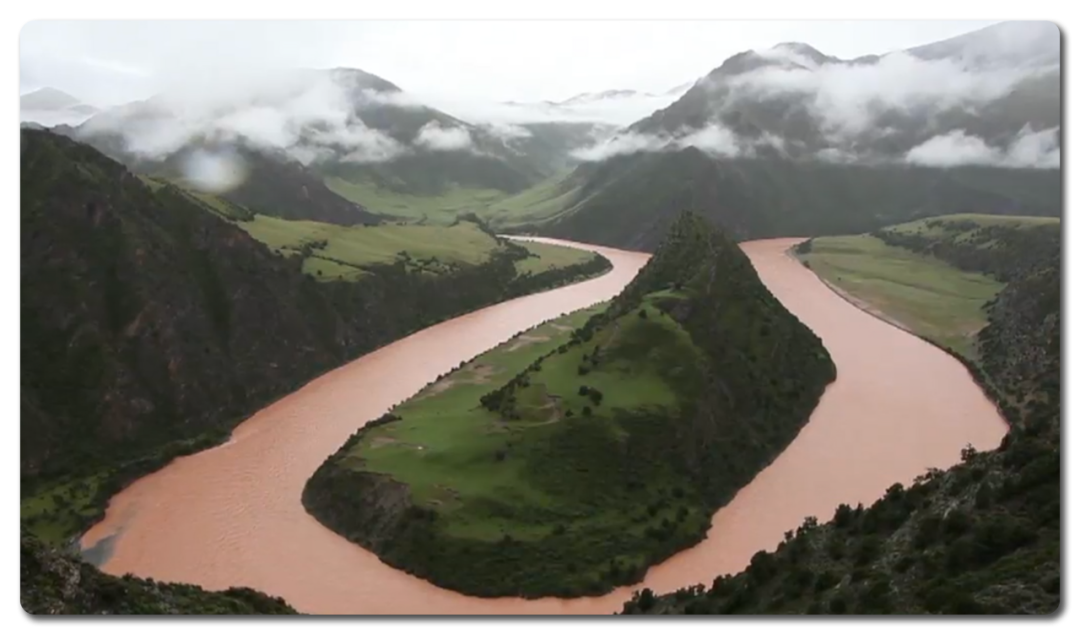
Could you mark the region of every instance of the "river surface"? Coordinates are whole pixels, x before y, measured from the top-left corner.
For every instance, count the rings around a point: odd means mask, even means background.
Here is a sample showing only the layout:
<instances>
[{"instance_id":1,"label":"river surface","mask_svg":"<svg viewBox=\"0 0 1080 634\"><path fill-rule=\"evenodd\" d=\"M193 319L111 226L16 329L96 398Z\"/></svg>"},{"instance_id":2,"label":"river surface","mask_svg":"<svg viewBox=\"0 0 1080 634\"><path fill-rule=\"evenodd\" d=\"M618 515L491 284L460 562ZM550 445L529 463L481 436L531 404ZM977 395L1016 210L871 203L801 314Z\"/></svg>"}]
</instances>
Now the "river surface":
<instances>
[{"instance_id":1,"label":"river surface","mask_svg":"<svg viewBox=\"0 0 1080 634\"><path fill-rule=\"evenodd\" d=\"M112 498L105 519L82 537L83 548L106 542L104 571L200 585L211 590L245 585L284 598L301 612L333 614L608 614L619 610L635 588L648 586L661 593L697 583L709 585L718 574L739 572L757 550L770 550L809 515L829 520L838 504L873 503L892 483L908 483L931 467L946 468L959 461L960 450L969 443L979 449L995 448L1006 431L1005 423L959 362L931 345L856 308L828 289L814 274L785 253L797 239L777 239L742 244L763 281L782 303L821 337L837 365L838 379L827 390L807 425L787 449L715 516L706 540L651 569L642 584L601 597L566 600L480 599L444 590L381 563L376 556L323 527L305 512L299 499L306 480L358 427L382 414L458 364L547 319L614 297L647 261L647 254L548 240L598 251L614 263L613 271L597 279L499 304L437 325L386 346L317 379L241 423L227 444L175 461Z\"/></svg>"}]
</instances>

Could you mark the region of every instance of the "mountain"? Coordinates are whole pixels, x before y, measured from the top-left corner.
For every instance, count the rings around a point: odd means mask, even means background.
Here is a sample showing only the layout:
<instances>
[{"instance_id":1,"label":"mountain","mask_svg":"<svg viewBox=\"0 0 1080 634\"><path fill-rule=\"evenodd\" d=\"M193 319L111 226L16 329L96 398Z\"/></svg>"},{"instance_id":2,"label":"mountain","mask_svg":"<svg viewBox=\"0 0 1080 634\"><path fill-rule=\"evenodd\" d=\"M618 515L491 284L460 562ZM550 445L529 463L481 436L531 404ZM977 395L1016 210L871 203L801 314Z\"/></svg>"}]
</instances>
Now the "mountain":
<instances>
[{"instance_id":1,"label":"mountain","mask_svg":"<svg viewBox=\"0 0 1080 634\"><path fill-rule=\"evenodd\" d=\"M980 453L970 448L962 453L962 462L946 471L932 470L907 487L897 483L870 507L840 505L828 521L809 518L771 552L757 552L746 570L738 574L718 576L709 588L700 585L661 596L645 588L623 607L626 614L1055 614L1061 607L1061 235L1059 225L980 226L972 221L940 219L934 232L883 231L876 234L892 244L934 256L962 270L990 275L1007 285L987 306L989 324L979 331L977 355L963 361L1007 418L1011 429L998 448Z\"/></svg>"},{"instance_id":2,"label":"mountain","mask_svg":"<svg viewBox=\"0 0 1080 634\"><path fill-rule=\"evenodd\" d=\"M47 127L64 124L79 124L97 112L97 109L60 90L46 87L20 96L20 121L37 124Z\"/></svg>"},{"instance_id":3,"label":"mountain","mask_svg":"<svg viewBox=\"0 0 1080 634\"><path fill-rule=\"evenodd\" d=\"M607 306L588 309L534 329L471 361L356 433L307 481L302 498L305 508L328 528L376 553L384 562L446 588L476 596L592 596L641 580L648 567L703 539L712 516L797 436L837 371L821 341L769 292L738 245L699 216L680 214L660 248L624 291Z\"/></svg>"},{"instance_id":4,"label":"mountain","mask_svg":"<svg viewBox=\"0 0 1080 634\"><path fill-rule=\"evenodd\" d=\"M672 103L577 155L587 161L568 176L565 188L578 191L550 222L535 229L546 234L626 247L653 248L678 209L693 207L742 238L863 231L911 218L971 209L987 212L1061 215L1060 144L1061 109L1060 38L1045 39L1056 27L1046 23L1006 23L920 49L843 61L802 43L783 43L766 50L741 52L725 61ZM995 47L992 42L1014 42L1015 46Z\"/></svg>"},{"instance_id":5,"label":"mountain","mask_svg":"<svg viewBox=\"0 0 1080 634\"><path fill-rule=\"evenodd\" d=\"M83 105L79 100L68 94L53 88L43 88L20 96L20 108L28 110L58 110L75 107Z\"/></svg>"},{"instance_id":6,"label":"mountain","mask_svg":"<svg viewBox=\"0 0 1080 634\"><path fill-rule=\"evenodd\" d=\"M507 146L504 136L420 103L391 82L357 69L288 71L247 79L241 86L220 94L176 90L139 103L101 113L77 128L74 136L145 172L168 175L168 160L216 144L227 143L281 162L293 161L319 179L333 178L399 193L432 196L459 187L517 192L550 175L543 160L537 164Z\"/></svg>"}]
</instances>

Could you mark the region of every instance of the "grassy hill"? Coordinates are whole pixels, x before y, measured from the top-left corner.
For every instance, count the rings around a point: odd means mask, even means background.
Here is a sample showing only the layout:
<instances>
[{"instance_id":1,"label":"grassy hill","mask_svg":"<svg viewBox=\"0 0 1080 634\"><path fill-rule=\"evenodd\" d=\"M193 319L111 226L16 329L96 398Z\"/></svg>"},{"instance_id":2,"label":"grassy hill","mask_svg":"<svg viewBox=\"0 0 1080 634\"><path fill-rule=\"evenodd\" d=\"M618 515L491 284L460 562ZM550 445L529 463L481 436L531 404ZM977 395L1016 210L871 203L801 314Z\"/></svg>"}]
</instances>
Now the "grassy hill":
<instances>
[{"instance_id":1,"label":"grassy hill","mask_svg":"<svg viewBox=\"0 0 1080 634\"><path fill-rule=\"evenodd\" d=\"M44 131L23 130L21 162L21 425L22 519L33 533L52 544L64 544L100 516L109 497L135 478L160 468L175 456L204 449L226 439L233 426L264 405L352 358L434 323L500 301L601 273L611 265L601 257L552 249L541 252L494 236L474 221L447 228L382 226L350 228L270 217L221 199L191 192L166 181L139 178L90 147Z\"/></svg>"},{"instance_id":2,"label":"grassy hill","mask_svg":"<svg viewBox=\"0 0 1080 634\"><path fill-rule=\"evenodd\" d=\"M475 595L570 596L597 594L640 579L648 567L703 538L712 513L791 442L836 371L819 340L768 293L739 247L698 217L687 214L677 223L667 241L626 290L608 305L569 315L522 334L493 351L472 360L352 436L310 479L302 496L306 509L328 527L375 552L386 562L448 588Z\"/></svg>"},{"instance_id":3,"label":"grassy hill","mask_svg":"<svg viewBox=\"0 0 1080 634\"><path fill-rule=\"evenodd\" d=\"M1060 228L1038 220L989 218L967 215L941 218L887 230L920 251L930 245L944 245L935 252L959 269L994 277L1006 285L986 306L987 324L978 333L976 346L962 357L1011 426L998 449L982 452L963 450L961 463L946 471L932 470L908 487L895 483L870 507L840 505L830 520L812 518L790 531L774 552L758 552L745 572L717 577L711 587L696 586L662 596L645 589L624 605L624 614L892 614L1053 614L1061 606L1061 261ZM932 263L941 275L944 264Z\"/></svg>"}]
</instances>

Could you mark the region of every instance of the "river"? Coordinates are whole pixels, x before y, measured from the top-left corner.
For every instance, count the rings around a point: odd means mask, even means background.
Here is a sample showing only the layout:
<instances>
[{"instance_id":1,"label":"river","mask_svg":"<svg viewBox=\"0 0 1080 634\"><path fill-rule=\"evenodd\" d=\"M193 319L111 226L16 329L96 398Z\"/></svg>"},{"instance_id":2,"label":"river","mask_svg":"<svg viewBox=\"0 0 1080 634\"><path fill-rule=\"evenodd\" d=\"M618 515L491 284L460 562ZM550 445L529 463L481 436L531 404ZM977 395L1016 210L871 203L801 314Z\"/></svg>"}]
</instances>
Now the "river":
<instances>
[{"instance_id":1,"label":"river","mask_svg":"<svg viewBox=\"0 0 1080 634\"><path fill-rule=\"evenodd\" d=\"M823 339L839 370L811 418L792 444L715 516L705 541L651 569L643 584L601 597L566 600L480 599L444 590L381 563L377 557L323 527L305 512L299 499L307 477L361 425L379 416L458 364L545 320L614 297L647 261L648 254L549 240L598 251L613 263L613 271L599 278L499 304L428 328L366 355L315 380L259 412L240 425L226 444L179 460L133 484L112 499L104 520L83 535L83 548L106 543L103 571L202 585L209 590L246 585L283 598L301 612L328 614L600 614L617 612L635 588L647 586L662 592L697 583L710 584L717 574L740 572L759 549L771 549L809 514L828 520L839 503L872 503L894 482L908 483L931 467L945 468L957 462L966 443L983 450L997 446L1007 427L959 362L933 346L850 305L785 252L797 239L753 241L742 245L764 283L785 306Z\"/></svg>"}]
</instances>

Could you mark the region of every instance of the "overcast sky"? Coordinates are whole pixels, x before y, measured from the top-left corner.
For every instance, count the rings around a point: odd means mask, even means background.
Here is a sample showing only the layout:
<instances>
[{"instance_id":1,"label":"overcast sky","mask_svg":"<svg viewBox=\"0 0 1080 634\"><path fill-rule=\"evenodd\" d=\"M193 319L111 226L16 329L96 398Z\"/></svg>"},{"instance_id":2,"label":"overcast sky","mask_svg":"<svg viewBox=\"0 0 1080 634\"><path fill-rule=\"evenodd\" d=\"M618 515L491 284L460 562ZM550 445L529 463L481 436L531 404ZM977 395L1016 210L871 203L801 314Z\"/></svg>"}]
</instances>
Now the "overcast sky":
<instances>
[{"instance_id":1,"label":"overcast sky","mask_svg":"<svg viewBox=\"0 0 1080 634\"><path fill-rule=\"evenodd\" d=\"M20 36L20 93L48 85L66 91L93 105L106 106L148 97L174 82L261 67L355 67L374 73L416 94L463 100L560 101L582 92L621 89L661 92L700 77L740 50L767 48L784 41L803 41L830 55L845 58L884 53L944 39L993 24L985 21L893 21L889 22L785 21L495 22L342 22L295 21L197 22L173 21L40 21L26 24Z\"/></svg>"}]
</instances>

